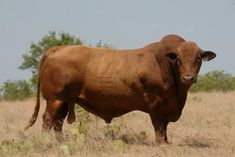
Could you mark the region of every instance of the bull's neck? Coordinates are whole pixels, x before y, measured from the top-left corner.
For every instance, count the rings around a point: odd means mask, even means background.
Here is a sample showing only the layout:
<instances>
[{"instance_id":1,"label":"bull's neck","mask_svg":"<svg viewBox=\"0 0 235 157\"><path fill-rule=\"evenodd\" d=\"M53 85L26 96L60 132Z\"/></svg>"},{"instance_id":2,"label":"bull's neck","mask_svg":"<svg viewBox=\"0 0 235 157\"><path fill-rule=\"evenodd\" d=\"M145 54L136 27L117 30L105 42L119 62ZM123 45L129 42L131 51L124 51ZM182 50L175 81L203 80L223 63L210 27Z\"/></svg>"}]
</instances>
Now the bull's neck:
<instances>
[{"instance_id":1,"label":"bull's neck","mask_svg":"<svg viewBox=\"0 0 235 157\"><path fill-rule=\"evenodd\" d=\"M172 72L174 76L174 85L176 85L175 91L177 95L180 106L181 106L181 110L182 110L185 104L187 98L187 94L190 87L190 85L186 85L182 84L182 83L179 76L178 71L178 70L175 66L171 66Z\"/></svg>"},{"instance_id":2,"label":"bull's neck","mask_svg":"<svg viewBox=\"0 0 235 157\"><path fill-rule=\"evenodd\" d=\"M183 108L184 106L187 98L187 94L188 92L189 86L185 86L180 84L182 83L178 82L179 85L177 89L176 90L179 100L179 104L180 103Z\"/></svg>"}]
</instances>

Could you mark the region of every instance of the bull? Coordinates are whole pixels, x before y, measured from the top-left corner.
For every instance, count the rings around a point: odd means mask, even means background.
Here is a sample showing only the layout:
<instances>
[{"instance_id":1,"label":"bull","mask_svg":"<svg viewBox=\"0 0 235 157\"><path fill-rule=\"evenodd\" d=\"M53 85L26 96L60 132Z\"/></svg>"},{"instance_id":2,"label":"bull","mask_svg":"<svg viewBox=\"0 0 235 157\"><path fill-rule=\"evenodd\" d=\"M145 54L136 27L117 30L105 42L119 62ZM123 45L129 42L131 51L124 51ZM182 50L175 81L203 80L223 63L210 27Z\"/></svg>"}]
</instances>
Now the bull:
<instances>
[{"instance_id":1,"label":"bull","mask_svg":"<svg viewBox=\"0 0 235 157\"><path fill-rule=\"evenodd\" d=\"M67 122L71 125L76 119L73 105L78 104L88 111L104 119L106 123L110 123L112 119L135 110L139 110L149 114L155 133L156 144L168 143L167 134L167 125L171 122L177 121L180 117L186 101L188 91L191 85L195 83L203 60L208 61L216 57L215 53L211 51L205 51L198 47L195 42L185 40L181 37L177 35L167 35L158 42L153 43L139 49L127 50L116 50L108 48L94 48L76 45L68 46L59 46L51 48L42 56L39 67L36 105L32 116L25 130L32 126L35 122L37 118L40 106L40 91L46 101L46 108L43 117L43 122L42 126L43 130L48 131L53 128L58 139L62 136L62 128L64 120L67 115Z\"/></svg>"}]
</instances>

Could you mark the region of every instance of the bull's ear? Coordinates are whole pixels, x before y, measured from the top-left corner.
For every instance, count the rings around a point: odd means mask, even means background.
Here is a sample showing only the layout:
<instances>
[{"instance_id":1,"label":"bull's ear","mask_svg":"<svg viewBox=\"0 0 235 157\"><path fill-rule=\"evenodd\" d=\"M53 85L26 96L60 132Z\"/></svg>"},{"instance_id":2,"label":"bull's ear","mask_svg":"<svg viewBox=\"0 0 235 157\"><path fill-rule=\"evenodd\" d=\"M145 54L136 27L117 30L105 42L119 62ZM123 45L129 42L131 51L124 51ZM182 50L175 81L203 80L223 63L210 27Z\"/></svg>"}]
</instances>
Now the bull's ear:
<instances>
[{"instance_id":1,"label":"bull's ear","mask_svg":"<svg viewBox=\"0 0 235 157\"><path fill-rule=\"evenodd\" d=\"M176 60L177 58L177 54L174 52L167 52L169 53L165 54L165 58L166 57L171 60Z\"/></svg>"},{"instance_id":2,"label":"bull's ear","mask_svg":"<svg viewBox=\"0 0 235 157\"><path fill-rule=\"evenodd\" d=\"M211 60L216 57L216 54L214 52L210 51L202 51L201 54L201 58L205 61L207 61Z\"/></svg>"}]
</instances>

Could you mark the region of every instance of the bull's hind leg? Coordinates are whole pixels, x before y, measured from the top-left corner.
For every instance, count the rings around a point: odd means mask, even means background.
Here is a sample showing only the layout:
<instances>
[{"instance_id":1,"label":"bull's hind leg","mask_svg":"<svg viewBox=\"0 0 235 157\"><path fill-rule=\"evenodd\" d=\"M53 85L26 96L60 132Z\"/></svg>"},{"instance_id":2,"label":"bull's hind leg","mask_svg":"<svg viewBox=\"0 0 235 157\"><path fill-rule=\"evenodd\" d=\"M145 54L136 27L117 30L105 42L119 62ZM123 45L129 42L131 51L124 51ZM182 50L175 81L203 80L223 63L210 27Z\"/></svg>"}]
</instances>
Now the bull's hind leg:
<instances>
[{"instance_id":1,"label":"bull's hind leg","mask_svg":"<svg viewBox=\"0 0 235 157\"><path fill-rule=\"evenodd\" d=\"M60 141L63 140L62 129L64 120L68 112L68 106L65 102L61 107L59 107L56 114L54 118L53 125L54 130L56 139Z\"/></svg>"},{"instance_id":2,"label":"bull's hind leg","mask_svg":"<svg viewBox=\"0 0 235 157\"><path fill-rule=\"evenodd\" d=\"M63 104L63 102L59 100L47 100L47 103L45 111L43 115L43 119L42 130L45 131L50 131L53 125L56 114Z\"/></svg>"},{"instance_id":3,"label":"bull's hind leg","mask_svg":"<svg viewBox=\"0 0 235 157\"><path fill-rule=\"evenodd\" d=\"M62 130L63 122L68 112L68 105L62 101L60 100L48 100L47 103L46 109L43 115L43 126L42 124L43 131L47 131L51 130L52 126L54 128L55 134L56 139L60 141L62 140Z\"/></svg>"}]
</instances>

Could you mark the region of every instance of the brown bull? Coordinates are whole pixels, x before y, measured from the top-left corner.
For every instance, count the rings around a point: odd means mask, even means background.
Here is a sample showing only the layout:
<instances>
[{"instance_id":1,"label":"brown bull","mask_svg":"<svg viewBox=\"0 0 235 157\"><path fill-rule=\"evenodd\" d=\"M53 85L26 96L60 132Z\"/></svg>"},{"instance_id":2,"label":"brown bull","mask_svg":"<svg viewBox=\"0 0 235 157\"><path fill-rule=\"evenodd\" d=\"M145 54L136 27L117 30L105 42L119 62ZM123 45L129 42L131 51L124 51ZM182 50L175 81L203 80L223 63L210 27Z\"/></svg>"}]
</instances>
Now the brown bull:
<instances>
[{"instance_id":1,"label":"brown bull","mask_svg":"<svg viewBox=\"0 0 235 157\"><path fill-rule=\"evenodd\" d=\"M168 123L177 121L181 115L186 100L189 87L196 82L198 72L201 66L202 60L208 61L214 58L216 54L210 51L204 51L197 46L194 42L186 41L182 38L176 35L167 35L159 42L153 43L143 48L132 50L116 50L104 48L92 48L84 46L73 46L55 47L48 50L43 56L40 62L37 101L34 112L26 129L33 125L36 121L39 110L40 102L39 96L40 90L47 103L45 111L43 115L43 130L49 130L53 127L56 134L60 138L64 118L68 115L67 120L69 124L75 121L74 104L77 103L88 111L102 118L108 123L114 118L134 110L138 110L149 113L155 131L157 143L167 142L167 134L166 132Z\"/></svg>"}]
</instances>

